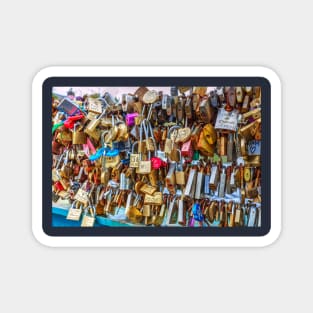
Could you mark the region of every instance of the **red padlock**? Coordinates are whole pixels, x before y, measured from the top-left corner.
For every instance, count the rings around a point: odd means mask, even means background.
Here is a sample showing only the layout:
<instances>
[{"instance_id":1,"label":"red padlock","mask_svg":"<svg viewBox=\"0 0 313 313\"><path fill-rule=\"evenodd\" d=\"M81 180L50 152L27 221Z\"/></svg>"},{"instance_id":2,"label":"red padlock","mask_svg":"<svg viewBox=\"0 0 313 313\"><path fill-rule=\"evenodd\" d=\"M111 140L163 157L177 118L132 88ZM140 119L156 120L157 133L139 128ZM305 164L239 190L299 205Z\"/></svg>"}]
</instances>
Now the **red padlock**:
<instances>
[{"instance_id":1,"label":"red padlock","mask_svg":"<svg viewBox=\"0 0 313 313\"><path fill-rule=\"evenodd\" d=\"M58 182L55 182L54 186L56 190L61 191L65 190L64 189L64 188L60 181L56 181Z\"/></svg>"}]
</instances>

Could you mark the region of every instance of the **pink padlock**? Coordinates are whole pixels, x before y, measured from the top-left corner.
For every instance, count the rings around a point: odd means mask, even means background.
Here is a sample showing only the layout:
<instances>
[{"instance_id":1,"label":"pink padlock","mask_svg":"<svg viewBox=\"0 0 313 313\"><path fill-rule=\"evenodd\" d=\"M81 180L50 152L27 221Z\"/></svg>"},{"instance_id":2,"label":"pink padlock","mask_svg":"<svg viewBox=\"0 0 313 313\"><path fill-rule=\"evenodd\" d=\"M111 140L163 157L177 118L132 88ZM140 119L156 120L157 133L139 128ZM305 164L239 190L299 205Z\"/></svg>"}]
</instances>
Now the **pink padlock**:
<instances>
[{"instance_id":1,"label":"pink padlock","mask_svg":"<svg viewBox=\"0 0 313 313\"><path fill-rule=\"evenodd\" d=\"M193 156L193 148L191 142L191 140L190 140L186 142L182 145L181 150L181 155L186 158L190 158L190 160Z\"/></svg>"},{"instance_id":2,"label":"pink padlock","mask_svg":"<svg viewBox=\"0 0 313 313\"><path fill-rule=\"evenodd\" d=\"M134 113L128 113L126 116L126 124L127 126L131 126L135 125L135 116L136 118L139 114L136 112Z\"/></svg>"}]
</instances>

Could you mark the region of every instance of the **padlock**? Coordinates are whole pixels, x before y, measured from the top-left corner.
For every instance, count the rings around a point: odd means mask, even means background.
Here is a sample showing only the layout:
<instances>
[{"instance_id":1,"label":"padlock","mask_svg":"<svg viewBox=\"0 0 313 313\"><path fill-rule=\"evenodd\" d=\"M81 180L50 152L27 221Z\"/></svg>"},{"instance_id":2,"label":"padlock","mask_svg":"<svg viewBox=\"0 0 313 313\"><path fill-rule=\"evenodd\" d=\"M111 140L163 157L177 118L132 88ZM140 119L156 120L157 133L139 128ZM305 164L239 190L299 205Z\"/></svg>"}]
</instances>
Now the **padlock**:
<instances>
[{"instance_id":1,"label":"padlock","mask_svg":"<svg viewBox=\"0 0 313 313\"><path fill-rule=\"evenodd\" d=\"M81 205L77 200L75 201L74 201L68 211L68 213L66 219L68 220L79 221L81 217L82 211Z\"/></svg>"},{"instance_id":2,"label":"padlock","mask_svg":"<svg viewBox=\"0 0 313 313\"><path fill-rule=\"evenodd\" d=\"M234 145L233 134L231 133L228 134L227 147L227 162L232 162L234 159Z\"/></svg>"},{"instance_id":3,"label":"padlock","mask_svg":"<svg viewBox=\"0 0 313 313\"><path fill-rule=\"evenodd\" d=\"M193 111L197 112L196 111L198 110L200 102L200 98L199 94L192 94L192 103Z\"/></svg>"},{"instance_id":4,"label":"padlock","mask_svg":"<svg viewBox=\"0 0 313 313\"><path fill-rule=\"evenodd\" d=\"M85 206L87 206L89 202L89 191L87 191L87 184L88 182L87 179L79 189L76 194L75 193L74 199L80 202Z\"/></svg>"},{"instance_id":5,"label":"padlock","mask_svg":"<svg viewBox=\"0 0 313 313\"><path fill-rule=\"evenodd\" d=\"M103 184L99 184L101 185L98 185L95 191L95 205L96 215L104 215L104 204L103 197L104 189L105 189Z\"/></svg>"},{"instance_id":6,"label":"padlock","mask_svg":"<svg viewBox=\"0 0 313 313\"><path fill-rule=\"evenodd\" d=\"M155 192L153 195L145 194L144 199L144 204L153 205L161 206L163 201L162 200L162 193L160 192Z\"/></svg>"},{"instance_id":7,"label":"padlock","mask_svg":"<svg viewBox=\"0 0 313 313\"><path fill-rule=\"evenodd\" d=\"M136 146L138 146L138 142L134 142L132 148L132 153L130 155L130 162L129 166L132 168L138 168L139 166L139 161L140 157L139 153L135 153L134 151Z\"/></svg>"},{"instance_id":8,"label":"padlock","mask_svg":"<svg viewBox=\"0 0 313 313\"><path fill-rule=\"evenodd\" d=\"M177 213L177 207L176 198L174 195L173 198L170 203L168 207L167 214L166 212L165 225L167 226L171 226L171 224L176 224L175 213Z\"/></svg>"},{"instance_id":9,"label":"padlock","mask_svg":"<svg viewBox=\"0 0 313 313\"><path fill-rule=\"evenodd\" d=\"M254 204L249 207L249 213L248 218L247 227L255 227L257 226L257 222L258 212L256 205Z\"/></svg>"},{"instance_id":10,"label":"padlock","mask_svg":"<svg viewBox=\"0 0 313 313\"><path fill-rule=\"evenodd\" d=\"M117 125L115 125L115 122L114 115L112 115L112 125L105 137L104 140L105 143L110 144L117 138L119 130ZM124 129L124 133L128 132L127 131L126 125L124 124L125 125Z\"/></svg>"},{"instance_id":11,"label":"padlock","mask_svg":"<svg viewBox=\"0 0 313 313\"><path fill-rule=\"evenodd\" d=\"M126 124L129 128L130 127L135 125L135 118L138 117L139 114L136 112L134 113L128 113L126 116Z\"/></svg>"},{"instance_id":12,"label":"padlock","mask_svg":"<svg viewBox=\"0 0 313 313\"><path fill-rule=\"evenodd\" d=\"M81 112L79 108L76 103L67 97L66 97L62 99L62 100L57 107L57 110L65 113L70 116L73 115L80 114Z\"/></svg>"},{"instance_id":13,"label":"padlock","mask_svg":"<svg viewBox=\"0 0 313 313\"><path fill-rule=\"evenodd\" d=\"M178 99L178 101L176 109L176 122L180 124L184 120L185 114L185 109L186 97L180 96Z\"/></svg>"},{"instance_id":14,"label":"padlock","mask_svg":"<svg viewBox=\"0 0 313 313\"><path fill-rule=\"evenodd\" d=\"M243 218L244 218L243 214L243 210L241 209L240 204L237 203L235 206L235 215L234 222L235 226L243 226Z\"/></svg>"},{"instance_id":15,"label":"padlock","mask_svg":"<svg viewBox=\"0 0 313 313\"><path fill-rule=\"evenodd\" d=\"M192 209L193 217L196 221L201 222L205 219L204 218L201 208L201 207L199 203L195 203L192 205Z\"/></svg>"},{"instance_id":16,"label":"padlock","mask_svg":"<svg viewBox=\"0 0 313 313\"><path fill-rule=\"evenodd\" d=\"M139 160L139 166L136 170L137 173L140 174L149 174L151 171L151 160Z\"/></svg>"},{"instance_id":17,"label":"padlock","mask_svg":"<svg viewBox=\"0 0 313 313\"><path fill-rule=\"evenodd\" d=\"M87 143L87 139L86 135L83 131L79 131L77 128L80 123L75 123L73 131L72 140L72 144L74 145L81 144L85 144Z\"/></svg>"},{"instance_id":18,"label":"padlock","mask_svg":"<svg viewBox=\"0 0 313 313\"><path fill-rule=\"evenodd\" d=\"M185 176L185 172L183 170L183 160L180 151L180 160L176 164L175 176L176 184L183 186L185 185L186 181Z\"/></svg>"},{"instance_id":19,"label":"padlock","mask_svg":"<svg viewBox=\"0 0 313 313\"><path fill-rule=\"evenodd\" d=\"M131 188L131 179L128 177L126 177L126 173L125 172L127 171L123 171L120 173L119 182L119 189L123 191L124 190L130 190Z\"/></svg>"},{"instance_id":20,"label":"padlock","mask_svg":"<svg viewBox=\"0 0 313 313\"><path fill-rule=\"evenodd\" d=\"M126 125L123 121L119 121L117 124L117 134L115 138L114 139L115 141L120 142L122 143L127 141L129 136L128 131L128 129Z\"/></svg>"},{"instance_id":21,"label":"padlock","mask_svg":"<svg viewBox=\"0 0 313 313\"><path fill-rule=\"evenodd\" d=\"M207 217L210 223L213 223L215 219L218 212L218 202L216 201L211 201L209 205L208 214L208 216Z\"/></svg>"},{"instance_id":22,"label":"padlock","mask_svg":"<svg viewBox=\"0 0 313 313\"><path fill-rule=\"evenodd\" d=\"M216 143L217 137L216 131L213 125L209 123L203 127L203 134L205 138L210 145L212 145Z\"/></svg>"},{"instance_id":23,"label":"padlock","mask_svg":"<svg viewBox=\"0 0 313 313\"><path fill-rule=\"evenodd\" d=\"M219 151L219 155L222 156L226 156L227 154L227 135L223 133L220 134Z\"/></svg>"},{"instance_id":24,"label":"padlock","mask_svg":"<svg viewBox=\"0 0 313 313\"><path fill-rule=\"evenodd\" d=\"M195 186L196 180L196 176L197 172L196 168L191 168L193 169L190 169L186 185L184 193L184 196L189 198L193 198L194 196Z\"/></svg>"},{"instance_id":25,"label":"padlock","mask_svg":"<svg viewBox=\"0 0 313 313\"><path fill-rule=\"evenodd\" d=\"M142 123L142 126L145 133L145 137L146 149L149 151L154 151L156 150L156 146L152 130L151 125L145 118Z\"/></svg>"},{"instance_id":26,"label":"padlock","mask_svg":"<svg viewBox=\"0 0 313 313\"><path fill-rule=\"evenodd\" d=\"M179 128L177 132L177 137L176 135L175 143L183 143L188 142L191 136L191 129L189 127L185 127L183 128Z\"/></svg>"},{"instance_id":27,"label":"padlock","mask_svg":"<svg viewBox=\"0 0 313 313\"><path fill-rule=\"evenodd\" d=\"M261 118L261 108L257 108L255 109L250 111L243 114L242 115L242 122L245 123L246 123L252 120L254 121L260 118Z\"/></svg>"},{"instance_id":28,"label":"padlock","mask_svg":"<svg viewBox=\"0 0 313 313\"><path fill-rule=\"evenodd\" d=\"M193 117L193 113L192 98L191 96L188 96L185 102L184 107L184 108L186 119L191 119Z\"/></svg>"},{"instance_id":29,"label":"padlock","mask_svg":"<svg viewBox=\"0 0 313 313\"><path fill-rule=\"evenodd\" d=\"M219 105L219 101L218 96L216 90L212 90L211 92L210 90L210 103L212 107L217 108Z\"/></svg>"},{"instance_id":30,"label":"padlock","mask_svg":"<svg viewBox=\"0 0 313 313\"><path fill-rule=\"evenodd\" d=\"M144 126L143 123L141 123L140 128L140 140L138 144L139 157L139 161L138 168L136 168L136 173L141 174L149 174L151 171L151 164L150 155L150 151L148 151L148 160L144 160L143 158L142 139L142 134Z\"/></svg>"},{"instance_id":31,"label":"padlock","mask_svg":"<svg viewBox=\"0 0 313 313\"><path fill-rule=\"evenodd\" d=\"M247 140L253 139L253 138L255 135L260 123L261 123L261 118L259 118L251 123L239 129L238 132L240 136L245 138Z\"/></svg>"},{"instance_id":32,"label":"padlock","mask_svg":"<svg viewBox=\"0 0 313 313\"><path fill-rule=\"evenodd\" d=\"M166 94L162 96L161 106L162 110L167 110L167 107L170 106L171 106L171 97L168 95Z\"/></svg>"},{"instance_id":33,"label":"padlock","mask_svg":"<svg viewBox=\"0 0 313 313\"><path fill-rule=\"evenodd\" d=\"M187 225L186 224L186 211L184 205L184 201L181 199L180 198L177 202L178 210L178 215L177 220L178 224L182 225L183 226Z\"/></svg>"},{"instance_id":34,"label":"padlock","mask_svg":"<svg viewBox=\"0 0 313 313\"><path fill-rule=\"evenodd\" d=\"M224 109L228 112L230 112L235 108L236 104L236 92L234 87L229 87L228 91L227 92L227 101L226 105Z\"/></svg>"},{"instance_id":35,"label":"padlock","mask_svg":"<svg viewBox=\"0 0 313 313\"><path fill-rule=\"evenodd\" d=\"M157 187L159 182L158 179L158 175L159 173L157 169L153 169L152 167L150 174L149 172L148 176L150 184L154 187Z\"/></svg>"},{"instance_id":36,"label":"padlock","mask_svg":"<svg viewBox=\"0 0 313 313\"><path fill-rule=\"evenodd\" d=\"M208 163L204 171L204 188L203 192L205 196L208 196L210 193L210 181L211 165L209 164Z\"/></svg>"},{"instance_id":37,"label":"padlock","mask_svg":"<svg viewBox=\"0 0 313 313\"><path fill-rule=\"evenodd\" d=\"M241 104L243 102L244 98L244 92L242 87L237 87L235 88L236 96L236 102Z\"/></svg>"},{"instance_id":38,"label":"padlock","mask_svg":"<svg viewBox=\"0 0 313 313\"><path fill-rule=\"evenodd\" d=\"M244 98L243 103L241 109L241 113L245 113L249 111L250 105L250 99L248 94L246 94Z\"/></svg>"},{"instance_id":39,"label":"padlock","mask_svg":"<svg viewBox=\"0 0 313 313\"><path fill-rule=\"evenodd\" d=\"M99 131L97 131L97 127L100 123L101 122L101 118L106 114L106 110L104 109L101 115L100 115L95 119L90 121L89 123L84 130L85 133L91 137L97 140L99 140L100 136L101 135Z\"/></svg>"},{"instance_id":40,"label":"padlock","mask_svg":"<svg viewBox=\"0 0 313 313\"><path fill-rule=\"evenodd\" d=\"M176 167L176 162L170 162L168 172L165 179L165 184L170 193L173 194L175 193L176 181L175 173Z\"/></svg>"},{"instance_id":41,"label":"padlock","mask_svg":"<svg viewBox=\"0 0 313 313\"><path fill-rule=\"evenodd\" d=\"M91 112L97 114L101 114L102 112L102 102L101 98L94 98L88 97L88 112Z\"/></svg>"},{"instance_id":42,"label":"padlock","mask_svg":"<svg viewBox=\"0 0 313 313\"><path fill-rule=\"evenodd\" d=\"M152 104L156 102L159 98L159 93L157 91L153 90L149 90L145 92L142 99L143 102L148 104Z\"/></svg>"},{"instance_id":43,"label":"padlock","mask_svg":"<svg viewBox=\"0 0 313 313\"><path fill-rule=\"evenodd\" d=\"M202 98L200 103L199 106L199 111L200 117L202 122L206 123L210 123L212 121L213 117L213 111L211 106L209 102L209 98L210 97L206 96Z\"/></svg>"},{"instance_id":44,"label":"padlock","mask_svg":"<svg viewBox=\"0 0 313 313\"><path fill-rule=\"evenodd\" d=\"M55 168L52 169L52 181L55 182L59 181L61 179L61 175L59 169L60 166L66 154L66 152L63 152L63 154L59 156L58 161L55 167Z\"/></svg>"},{"instance_id":45,"label":"padlock","mask_svg":"<svg viewBox=\"0 0 313 313\"><path fill-rule=\"evenodd\" d=\"M217 166L215 165L214 164L211 168L211 172L210 179L209 183L210 189L215 190L217 189L218 182L219 180L219 171Z\"/></svg>"},{"instance_id":46,"label":"padlock","mask_svg":"<svg viewBox=\"0 0 313 313\"><path fill-rule=\"evenodd\" d=\"M147 225L151 225L152 223L152 209L150 205L143 205L142 214L142 215L144 218L144 224Z\"/></svg>"},{"instance_id":47,"label":"padlock","mask_svg":"<svg viewBox=\"0 0 313 313\"><path fill-rule=\"evenodd\" d=\"M200 97L204 97L206 95L207 87L193 87L192 93L195 94L199 95Z\"/></svg>"},{"instance_id":48,"label":"padlock","mask_svg":"<svg viewBox=\"0 0 313 313\"><path fill-rule=\"evenodd\" d=\"M144 194L146 194L153 195L154 193L157 189L156 187L152 186L149 185L144 183L140 188L140 191Z\"/></svg>"},{"instance_id":49,"label":"padlock","mask_svg":"<svg viewBox=\"0 0 313 313\"><path fill-rule=\"evenodd\" d=\"M202 192L203 188L204 178L203 168L199 168L201 169L197 172L196 185L196 187L194 197L196 200L200 200L201 199L203 195Z\"/></svg>"},{"instance_id":50,"label":"padlock","mask_svg":"<svg viewBox=\"0 0 313 313\"><path fill-rule=\"evenodd\" d=\"M120 162L120 158L119 151L116 149L113 149L106 151L105 156L105 167L108 168L115 168Z\"/></svg>"},{"instance_id":51,"label":"padlock","mask_svg":"<svg viewBox=\"0 0 313 313\"><path fill-rule=\"evenodd\" d=\"M68 159L69 151L67 150L66 149L65 154L64 161L62 167L61 167L59 172L61 177L64 178L70 178L73 172L73 168L72 164L69 163L69 157Z\"/></svg>"},{"instance_id":52,"label":"padlock","mask_svg":"<svg viewBox=\"0 0 313 313\"><path fill-rule=\"evenodd\" d=\"M194 150L197 150L197 147L199 140L200 135L202 131L202 127L199 123L199 125L194 125L193 129L192 127L191 138L190 137L192 144Z\"/></svg>"},{"instance_id":53,"label":"padlock","mask_svg":"<svg viewBox=\"0 0 313 313\"><path fill-rule=\"evenodd\" d=\"M215 149L215 145L210 145L206 139L202 130L199 137L199 140L197 144L197 150L199 150L202 155L207 156L213 157L214 155Z\"/></svg>"},{"instance_id":54,"label":"padlock","mask_svg":"<svg viewBox=\"0 0 313 313\"><path fill-rule=\"evenodd\" d=\"M60 143L66 146L72 142L72 132L66 129L64 130L63 130L57 133L56 140Z\"/></svg>"},{"instance_id":55,"label":"padlock","mask_svg":"<svg viewBox=\"0 0 313 313\"><path fill-rule=\"evenodd\" d=\"M181 150L181 155L186 158L188 159L192 159L193 155L193 149L191 140L190 140L186 142L182 145Z\"/></svg>"},{"instance_id":56,"label":"padlock","mask_svg":"<svg viewBox=\"0 0 313 313\"><path fill-rule=\"evenodd\" d=\"M218 196L219 198L223 198L225 195L226 179L225 167L224 169L223 167L222 172L220 175L220 179L218 191Z\"/></svg>"},{"instance_id":57,"label":"padlock","mask_svg":"<svg viewBox=\"0 0 313 313\"><path fill-rule=\"evenodd\" d=\"M179 127L181 126L173 126L168 130L167 135L167 137L165 143L164 152L168 154L170 154L173 148L173 144L175 139L175 137L173 141L172 136L175 130L177 135L177 129L181 128Z\"/></svg>"},{"instance_id":58,"label":"padlock","mask_svg":"<svg viewBox=\"0 0 313 313\"><path fill-rule=\"evenodd\" d=\"M261 97L261 87L258 86L254 86L252 89L252 96L255 100L256 99Z\"/></svg>"},{"instance_id":59,"label":"padlock","mask_svg":"<svg viewBox=\"0 0 313 313\"><path fill-rule=\"evenodd\" d=\"M101 99L102 99L105 105L105 108L109 106L114 107L117 103L113 97L109 92L105 92Z\"/></svg>"},{"instance_id":60,"label":"padlock","mask_svg":"<svg viewBox=\"0 0 313 313\"><path fill-rule=\"evenodd\" d=\"M81 227L94 227L95 222L96 218L96 211L94 207L95 206L89 205L88 207L84 209L84 214L82 220Z\"/></svg>"}]
</instances>

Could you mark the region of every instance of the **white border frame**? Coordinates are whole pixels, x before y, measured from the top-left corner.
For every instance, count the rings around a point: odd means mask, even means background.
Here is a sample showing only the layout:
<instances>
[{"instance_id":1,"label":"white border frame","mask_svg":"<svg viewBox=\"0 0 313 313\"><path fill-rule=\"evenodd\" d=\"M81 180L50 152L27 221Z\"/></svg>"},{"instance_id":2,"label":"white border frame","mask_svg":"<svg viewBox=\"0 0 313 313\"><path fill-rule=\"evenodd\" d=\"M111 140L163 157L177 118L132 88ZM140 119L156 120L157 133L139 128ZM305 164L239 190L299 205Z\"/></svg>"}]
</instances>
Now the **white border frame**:
<instances>
[{"instance_id":1,"label":"white border frame","mask_svg":"<svg viewBox=\"0 0 313 313\"><path fill-rule=\"evenodd\" d=\"M132 66L80 67L50 67L42 69L33 79L32 90L32 228L35 238L44 245L55 247L178 247L259 247L271 244L279 237L281 230L282 190L281 177L281 154L282 148L281 125L281 84L278 75L272 70L265 67L236 66L232 67L190 66ZM271 120L275 122L275 128L272 123L271 136L271 230L267 235L259 237L162 237L105 237L70 237L48 236L42 229L42 106L42 84L47 78L55 76L61 77L72 76L103 76L129 76L133 77L140 76L181 76L185 77L192 76L203 76L210 77L214 76L261 77L268 79L271 85Z\"/></svg>"}]
</instances>

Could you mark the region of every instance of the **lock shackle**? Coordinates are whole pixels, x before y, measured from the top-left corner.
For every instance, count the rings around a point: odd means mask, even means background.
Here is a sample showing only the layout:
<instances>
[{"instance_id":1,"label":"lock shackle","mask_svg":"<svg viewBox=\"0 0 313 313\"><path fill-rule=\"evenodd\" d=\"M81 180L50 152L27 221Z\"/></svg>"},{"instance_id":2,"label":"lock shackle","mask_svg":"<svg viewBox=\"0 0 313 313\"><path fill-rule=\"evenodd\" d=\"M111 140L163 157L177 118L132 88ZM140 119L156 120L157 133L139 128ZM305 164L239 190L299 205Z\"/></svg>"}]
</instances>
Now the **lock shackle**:
<instances>
[{"instance_id":1,"label":"lock shackle","mask_svg":"<svg viewBox=\"0 0 313 313\"><path fill-rule=\"evenodd\" d=\"M157 146L153 133L152 127L150 121L146 121L146 122L148 125L148 126L152 140L152 141L154 145L154 151L157 151Z\"/></svg>"},{"instance_id":2,"label":"lock shackle","mask_svg":"<svg viewBox=\"0 0 313 313\"><path fill-rule=\"evenodd\" d=\"M74 200L71 205L70 209L76 207L74 208L78 208L76 206L78 202L78 200Z\"/></svg>"},{"instance_id":3,"label":"lock shackle","mask_svg":"<svg viewBox=\"0 0 313 313\"><path fill-rule=\"evenodd\" d=\"M74 123L73 130L73 132L76 132L76 127L79 125L81 125L80 121L76 121L78 122Z\"/></svg>"},{"instance_id":4,"label":"lock shackle","mask_svg":"<svg viewBox=\"0 0 313 313\"><path fill-rule=\"evenodd\" d=\"M136 145L138 148L138 141L135 141L132 146L132 153L134 153L134 149Z\"/></svg>"},{"instance_id":5,"label":"lock shackle","mask_svg":"<svg viewBox=\"0 0 313 313\"><path fill-rule=\"evenodd\" d=\"M65 155L65 151L64 151L59 158L55 168L57 171L59 167L61 163L61 162Z\"/></svg>"},{"instance_id":6,"label":"lock shackle","mask_svg":"<svg viewBox=\"0 0 313 313\"><path fill-rule=\"evenodd\" d=\"M171 127L170 128L168 132L168 139L170 139L170 136L173 131L182 127L178 125L175 125Z\"/></svg>"},{"instance_id":7,"label":"lock shackle","mask_svg":"<svg viewBox=\"0 0 313 313\"><path fill-rule=\"evenodd\" d=\"M101 199L99 199L101 190L103 188L103 184L99 184L96 189L95 196L95 203L99 203L97 202Z\"/></svg>"},{"instance_id":8,"label":"lock shackle","mask_svg":"<svg viewBox=\"0 0 313 313\"><path fill-rule=\"evenodd\" d=\"M142 124L141 122L145 135L145 139L148 139L149 138L148 131L146 123L147 123L147 119L146 118L142 120Z\"/></svg>"},{"instance_id":9,"label":"lock shackle","mask_svg":"<svg viewBox=\"0 0 313 313\"><path fill-rule=\"evenodd\" d=\"M89 205L86 205L88 206L84 208L84 215L87 215L88 213L88 211L90 211L90 215L93 217L97 216L96 215L96 211L94 205L93 206L89 200Z\"/></svg>"},{"instance_id":10,"label":"lock shackle","mask_svg":"<svg viewBox=\"0 0 313 313\"><path fill-rule=\"evenodd\" d=\"M102 132L100 136L100 140L102 147L107 147L106 143L104 142L104 138L107 133L110 133L108 132L110 131L106 130Z\"/></svg>"}]
</instances>

